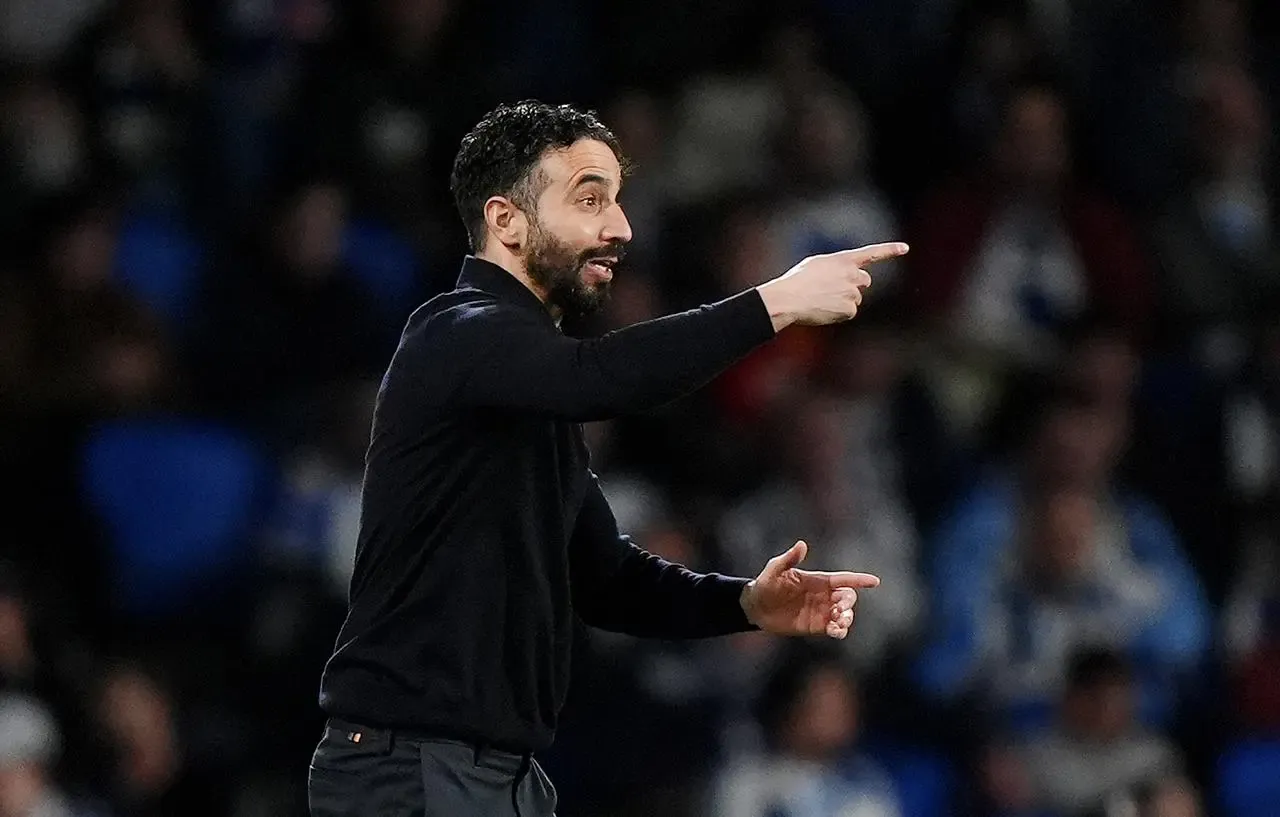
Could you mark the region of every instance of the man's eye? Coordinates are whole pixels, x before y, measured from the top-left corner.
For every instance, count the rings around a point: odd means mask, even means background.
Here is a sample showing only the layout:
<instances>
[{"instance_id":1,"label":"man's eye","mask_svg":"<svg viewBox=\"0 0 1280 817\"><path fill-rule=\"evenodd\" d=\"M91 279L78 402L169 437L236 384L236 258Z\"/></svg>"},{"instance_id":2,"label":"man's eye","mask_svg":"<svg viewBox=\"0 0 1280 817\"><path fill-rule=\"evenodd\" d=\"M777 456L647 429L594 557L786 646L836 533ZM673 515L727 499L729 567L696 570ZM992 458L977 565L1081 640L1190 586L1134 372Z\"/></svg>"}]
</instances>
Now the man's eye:
<instances>
[{"instance_id":1,"label":"man's eye","mask_svg":"<svg viewBox=\"0 0 1280 817\"><path fill-rule=\"evenodd\" d=\"M582 197L579 201L589 207L594 207L597 205L598 201L597 197L593 195L588 195Z\"/></svg>"}]
</instances>

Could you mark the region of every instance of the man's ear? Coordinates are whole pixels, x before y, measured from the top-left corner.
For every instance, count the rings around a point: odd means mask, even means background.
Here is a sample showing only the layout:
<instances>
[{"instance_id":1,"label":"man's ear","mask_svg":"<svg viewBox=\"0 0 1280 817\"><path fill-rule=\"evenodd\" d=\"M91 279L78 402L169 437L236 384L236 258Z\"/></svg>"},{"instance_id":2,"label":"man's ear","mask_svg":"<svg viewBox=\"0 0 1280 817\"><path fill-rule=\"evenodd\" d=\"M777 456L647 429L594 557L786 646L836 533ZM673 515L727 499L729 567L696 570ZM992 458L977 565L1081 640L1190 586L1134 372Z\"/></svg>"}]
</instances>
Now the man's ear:
<instances>
[{"instance_id":1,"label":"man's ear","mask_svg":"<svg viewBox=\"0 0 1280 817\"><path fill-rule=\"evenodd\" d=\"M484 211L487 232L511 251L516 251L523 247L527 239L528 224L526 215L508 198L501 196L492 196L485 202Z\"/></svg>"}]
</instances>

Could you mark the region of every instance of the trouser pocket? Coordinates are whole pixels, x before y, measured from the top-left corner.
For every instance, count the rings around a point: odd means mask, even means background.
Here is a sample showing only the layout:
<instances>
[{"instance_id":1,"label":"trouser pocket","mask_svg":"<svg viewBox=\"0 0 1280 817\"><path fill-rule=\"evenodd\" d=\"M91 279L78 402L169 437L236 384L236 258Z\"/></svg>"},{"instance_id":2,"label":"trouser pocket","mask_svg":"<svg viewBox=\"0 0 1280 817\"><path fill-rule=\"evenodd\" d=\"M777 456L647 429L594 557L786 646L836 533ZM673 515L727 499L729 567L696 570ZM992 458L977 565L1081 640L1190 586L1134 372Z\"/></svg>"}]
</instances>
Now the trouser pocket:
<instances>
[{"instance_id":1,"label":"trouser pocket","mask_svg":"<svg viewBox=\"0 0 1280 817\"><path fill-rule=\"evenodd\" d=\"M433 812L424 811L424 796L416 746L405 742L394 743L387 732L363 730L356 726L335 725L331 722L313 755L309 772L308 800L312 817L422 817Z\"/></svg>"},{"instance_id":2,"label":"trouser pocket","mask_svg":"<svg viewBox=\"0 0 1280 817\"><path fill-rule=\"evenodd\" d=\"M368 731L358 726L331 722L326 727L323 735L313 754L310 765L313 770L350 774L360 774L369 772L372 763L388 756L391 751L391 741L388 733L380 731Z\"/></svg>"}]
</instances>

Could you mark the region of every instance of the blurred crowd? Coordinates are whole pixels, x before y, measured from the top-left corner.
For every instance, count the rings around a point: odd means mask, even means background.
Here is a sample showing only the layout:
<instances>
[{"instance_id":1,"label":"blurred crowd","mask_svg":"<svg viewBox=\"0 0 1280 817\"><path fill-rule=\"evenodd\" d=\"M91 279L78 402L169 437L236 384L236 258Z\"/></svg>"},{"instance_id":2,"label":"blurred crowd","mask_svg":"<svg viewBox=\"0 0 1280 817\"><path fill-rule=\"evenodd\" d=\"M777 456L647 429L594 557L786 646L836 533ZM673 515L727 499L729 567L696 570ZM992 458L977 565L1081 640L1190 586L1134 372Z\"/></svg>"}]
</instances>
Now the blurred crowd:
<instances>
[{"instance_id":1,"label":"blurred crowd","mask_svg":"<svg viewBox=\"0 0 1280 817\"><path fill-rule=\"evenodd\" d=\"M460 135L497 102L534 97L597 108L638 167L621 196L636 238L606 311L569 328L590 335L708 301L766 281L808 254L899 238L913 245L908 257L876 270L863 315L834 330L789 329L699 393L656 412L589 426L594 461L623 529L649 550L699 569L750 575L800 537L811 543L807 566L877 572L884 584L864 595L848 642L786 641L756 634L703 642L647 641L582 630L564 728L544 762L561 792L561 817L1211 817L1275 817L1280 788L1280 206L1274 136L1280 78L1280 8L1268 0L705 0L219 0L3 0L0 20L0 817L278 817L305 814L306 761L321 731L317 681L344 613L371 409L383 368L413 307L453 284L466 243L446 186Z\"/></svg>"}]
</instances>

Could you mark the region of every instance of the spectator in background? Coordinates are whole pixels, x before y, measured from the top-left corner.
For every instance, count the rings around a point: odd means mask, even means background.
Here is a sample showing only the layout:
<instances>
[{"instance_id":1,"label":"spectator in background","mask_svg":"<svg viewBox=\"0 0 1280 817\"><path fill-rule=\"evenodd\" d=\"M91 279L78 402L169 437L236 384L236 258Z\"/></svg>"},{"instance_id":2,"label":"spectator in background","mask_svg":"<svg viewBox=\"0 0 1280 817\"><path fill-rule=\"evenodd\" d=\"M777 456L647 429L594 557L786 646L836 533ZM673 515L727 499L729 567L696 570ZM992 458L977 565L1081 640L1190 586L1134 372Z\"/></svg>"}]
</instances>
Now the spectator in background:
<instances>
[{"instance_id":1,"label":"spectator in background","mask_svg":"<svg viewBox=\"0 0 1280 817\"><path fill-rule=\"evenodd\" d=\"M254 207L268 191L276 168L288 161L287 146L282 142L291 108L307 76L307 66L338 32L337 0L232 0L209 6L205 14L224 34L211 56L214 70L211 80L217 152L205 160L219 169L220 183L213 191L210 216L221 228L238 227L243 219L254 216Z\"/></svg>"},{"instance_id":2,"label":"spectator in background","mask_svg":"<svg viewBox=\"0 0 1280 817\"><path fill-rule=\"evenodd\" d=\"M1163 781L1156 785L1148 787L1146 791L1140 792L1137 798L1137 817L1203 817L1205 810L1200 793L1191 781L1184 778L1176 778Z\"/></svg>"},{"instance_id":3,"label":"spectator in background","mask_svg":"<svg viewBox=\"0 0 1280 817\"><path fill-rule=\"evenodd\" d=\"M617 419L589 423L584 427L592 462L591 469L600 479L601 487L614 511L620 530L641 531L658 527L671 518L673 512L669 501L661 488L644 474L642 469L629 463L623 455L621 437L624 421Z\"/></svg>"},{"instance_id":4,"label":"spectator in background","mask_svg":"<svg viewBox=\"0 0 1280 817\"><path fill-rule=\"evenodd\" d=\"M853 463L865 459L887 470L889 464L871 445L848 440L858 422L832 397L811 391L796 397L768 437L784 445L788 470L730 507L718 536L731 568L752 563L792 532L813 542L811 559L817 569L831 569L850 560L877 570L887 591L859 611L858 636L846 644L858 667L868 671L878 668L890 650L911 637L925 605L914 568L918 545L914 520L896 487L878 485L875 472L860 474Z\"/></svg>"},{"instance_id":5,"label":"spectator in background","mask_svg":"<svg viewBox=\"0 0 1280 817\"><path fill-rule=\"evenodd\" d=\"M0 288L0 334L3 345L0 368L7 370L0 401L4 424L0 431L0 457L11 475L0 492L0 513L6 521L3 544L5 558L14 560L25 570L56 584L68 595L65 610L93 629L103 624L107 591L103 582L105 554L93 523L79 499L78 447L87 426L106 417L169 404L177 387L173 362L158 322L113 278L117 214L109 201L77 198L62 203L32 240L37 247L32 263L34 275L14 274Z\"/></svg>"},{"instance_id":6,"label":"spectator in background","mask_svg":"<svg viewBox=\"0 0 1280 817\"><path fill-rule=\"evenodd\" d=\"M731 686L725 683L728 644L646 639L591 629L582 673L575 679L576 705L594 714L570 733L564 750L579 755L573 786L581 792L576 797L595 812L621 817L648 817L656 813L673 817L700 817L703 791L723 750L722 730L729 711ZM700 571L710 565L696 531L688 524L656 507L639 527L631 528L650 553ZM623 734L628 739L605 754L597 751L602 742Z\"/></svg>"},{"instance_id":7,"label":"spectator in background","mask_svg":"<svg viewBox=\"0 0 1280 817\"><path fill-rule=\"evenodd\" d=\"M913 239L911 284L914 306L936 334L940 370L938 387L965 435L983 418L1000 395L1009 374L1025 370L1042 371L1054 364L1060 349L1055 332L1089 309L1139 329L1149 309L1149 266L1121 212L1082 184L1074 169L1066 101L1052 86L1030 82L1021 86L1006 102L998 138L989 146L988 165L960 183L943 187L925 200Z\"/></svg>"},{"instance_id":8,"label":"spectator in background","mask_svg":"<svg viewBox=\"0 0 1280 817\"><path fill-rule=\"evenodd\" d=\"M304 432L304 440L284 461L282 484L278 503L264 537L264 561L285 572L321 580L328 597L345 604L355 555L365 457L378 386L376 381L337 384L320 403L328 408L313 426ZM273 651L286 651L289 640L286 629Z\"/></svg>"},{"instance_id":9,"label":"spectator in background","mask_svg":"<svg viewBox=\"0 0 1280 817\"><path fill-rule=\"evenodd\" d=\"M1019 743L1007 750L1011 755L989 766L1012 762L1026 781L1020 797L1011 800L1006 780L987 779L986 790L995 795L995 813L1009 815L1023 813L1076 817L1111 813L1120 801L1135 804L1149 786L1168 784L1181 779L1183 764L1171 740L1144 731L1134 717L1135 682L1125 659L1117 653L1102 649L1083 649L1071 655L1058 722L1048 733Z\"/></svg>"},{"instance_id":10,"label":"spectator in background","mask_svg":"<svg viewBox=\"0 0 1280 817\"><path fill-rule=\"evenodd\" d=\"M192 817L226 817L236 794L211 768L203 767L186 753L178 729L174 701L152 674L138 668L118 665L108 670L102 680L101 692L96 702L99 721L107 736L114 763L109 774L106 793L113 811L133 817L169 817L180 814Z\"/></svg>"},{"instance_id":11,"label":"spectator in background","mask_svg":"<svg viewBox=\"0 0 1280 817\"><path fill-rule=\"evenodd\" d=\"M958 75L950 87L949 112L950 123L957 135L956 159L966 166L981 160L983 150L997 137L1002 115L1002 104L1016 89L1017 79L1028 69L1033 56L1034 46L1024 21L1010 9L999 9L977 14L976 19L960 33L962 53Z\"/></svg>"},{"instance_id":12,"label":"spectator in background","mask_svg":"<svg viewBox=\"0 0 1280 817\"><path fill-rule=\"evenodd\" d=\"M88 738L90 718L85 705L83 681L76 679L86 674L88 661L57 626L48 621L52 617L51 604L33 605L34 596L17 576L12 566L6 565L0 568L0 694L39 701L42 708L47 708L49 717L61 725L66 741L58 739L58 747L62 752L57 765L52 757L46 758L47 772L58 774L64 782L82 786L92 779L96 758Z\"/></svg>"},{"instance_id":13,"label":"spectator in background","mask_svg":"<svg viewBox=\"0 0 1280 817\"><path fill-rule=\"evenodd\" d=\"M1070 0L1044 0L1040 2L975 2L963 3L956 0L920 0L918 16L932 18L935 26L949 18L953 22L967 10L976 9L980 19L989 20L995 18L1015 22L1020 31L1019 38L1032 45L1039 60L1052 64L1057 72L1070 79L1073 88L1085 86L1099 57L1106 55L1106 49L1113 43L1107 36L1114 25L1134 24L1128 3L1091 4Z\"/></svg>"},{"instance_id":14,"label":"spectator in background","mask_svg":"<svg viewBox=\"0 0 1280 817\"><path fill-rule=\"evenodd\" d=\"M935 699L955 701L970 693L1002 722L1023 731L1041 726L1065 679L1067 655L1076 647L1099 641L1132 655L1140 681L1140 711L1146 723L1163 723L1172 716L1179 688L1201 664L1210 639L1208 603L1170 525L1158 509L1114 483L1114 468L1124 444L1127 416L1117 410L1060 394L1042 408L1020 465L998 469L963 500L941 527L932 555L931 583L935 630L917 668L924 691Z\"/></svg>"},{"instance_id":15,"label":"spectator in background","mask_svg":"<svg viewBox=\"0 0 1280 817\"><path fill-rule=\"evenodd\" d=\"M963 457L946 436L944 422L918 371L912 329L892 304L882 304L861 314L860 320L840 327L830 336L831 344L816 373L816 382L829 391L848 414L845 419L855 419L860 413L868 419L863 440L856 440L847 453L852 477L862 490L873 490L878 497L895 496L888 504L907 508L921 534L931 530L945 504L951 501L954 488L965 475Z\"/></svg>"},{"instance_id":16,"label":"spectator in background","mask_svg":"<svg viewBox=\"0 0 1280 817\"><path fill-rule=\"evenodd\" d=\"M1189 186L1164 208L1153 235L1161 270L1163 310L1171 330L1188 339L1201 363L1212 370L1231 369L1240 362L1240 339L1233 328L1260 318L1259 307L1272 303L1280 288L1280 237L1275 226L1279 218L1269 165L1270 130L1261 94L1252 77L1242 67L1205 67L1194 77L1191 98L1194 108L1194 173Z\"/></svg>"},{"instance_id":17,"label":"spectator in background","mask_svg":"<svg viewBox=\"0 0 1280 817\"><path fill-rule=\"evenodd\" d=\"M0 817L90 817L91 812L75 809L66 795L57 787L52 778L53 765L61 749L58 726L51 713L35 699L4 694L0 699Z\"/></svg>"},{"instance_id":18,"label":"spectator in background","mask_svg":"<svg viewBox=\"0 0 1280 817\"><path fill-rule=\"evenodd\" d=\"M1122 324L1087 317L1069 328L1062 336L1066 352L1062 361L1060 377L1068 388L1083 396L1086 400L1109 410L1128 412L1134 406L1142 372L1142 351L1130 329Z\"/></svg>"},{"instance_id":19,"label":"spectator in background","mask_svg":"<svg viewBox=\"0 0 1280 817\"><path fill-rule=\"evenodd\" d=\"M777 399L791 387L806 380L811 375L825 353L829 333L815 332L812 327L793 326L785 328L772 343L753 351L711 383L712 398L719 417L740 432L757 431ZM706 249L716 296L762 284L781 261L781 245L773 239L772 228L776 205L773 199L763 196L746 196L734 199L721 208Z\"/></svg>"},{"instance_id":20,"label":"spectator in background","mask_svg":"<svg viewBox=\"0 0 1280 817\"><path fill-rule=\"evenodd\" d=\"M104 337L93 352L92 371L100 392L104 413L112 415L139 415L176 408L182 398L183 388L173 351L159 328L150 320L116 327Z\"/></svg>"},{"instance_id":21,"label":"spectator in background","mask_svg":"<svg viewBox=\"0 0 1280 817\"><path fill-rule=\"evenodd\" d=\"M315 414L298 433L300 441L279 458L279 483L259 541L253 611L241 659L255 693L244 706L253 723L276 723L269 731L256 732L251 751L253 768L263 782L288 780L299 803L306 802L305 778L294 775L294 758L307 752L317 730L323 728L323 716L314 705L314 679L321 673L333 647L333 636L346 614L346 603L356 548L365 457L379 381L337 382L318 399Z\"/></svg>"},{"instance_id":22,"label":"spectator in background","mask_svg":"<svg viewBox=\"0 0 1280 817\"><path fill-rule=\"evenodd\" d=\"M1246 734L1280 736L1280 485L1256 509L1253 523L1246 527L1246 540L1231 591L1224 609L1221 633L1228 673L1231 680L1235 727Z\"/></svg>"},{"instance_id":23,"label":"spectator in background","mask_svg":"<svg viewBox=\"0 0 1280 817\"><path fill-rule=\"evenodd\" d=\"M1203 73L1225 69L1265 73L1265 59L1272 50L1263 46L1261 20L1251 20L1250 6L1262 13L1270 4L1223 0L1172 0L1160 3L1114 3L1105 5L1111 23L1096 33L1094 68L1087 91L1090 109L1107 113L1089 119L1090 147L1111 191L1144 212L1164 210L1185 196L1192 164L1198 164L1192 97Z\"/></svg>"},{"instance_id":24,"label":"spectator in background","mask_svg":"<svg viewBox=\"0 0 1280 817\"><path fill-rule=\"evenodd\" d=\"M784 118L787 100L808 94L811 88L832 82L821 65L818 35L811 25L800 23L780 26L766 35L764 68L733 73L708 72L688 80L680 90L674 110L672 178L672 192L678 203L704 201L745 189L769 189L776 183L778 170L772 147L773 137Z\"/></svg>"},{"instance_id":25,"label":"spectator in background","mask_svg":"<svg viewBox=\"0 0 1280 817\"><path fill-rule=\"evenodd\" d=\"M87 181L92 170L82 115L70 97L51 80L38 76L22 76L4 85L0 95L0 139L4 147L0 167L0 184L5 192L0 207L3 223L0 234L5 240L5 253L29 246L32 231L39 229L37 214L60 196L70 193Z\"/></svg>"},{"instance_id":26,"label":"spectator in background","mask_svg":"<svg viewBox=\"0 0 1280 817\"><path fill-rule=\"evenodd\" d=\"M784 265L797 263L806 256L874 243L874 236L898 234L897 217L869 175L870 124L858 100L840 84L829 80L816 82L784 101L783 118L775 132L782 196L769 228L772 240L778 244L777 256ZM889 262L876 272L877 300L888 297L900 288L898 261Z\"/></svg>"},{"instance_id":27,"label":"spectator in background","mask_svg":"<svg viewBox=\"0 0 1280 817\"><path fill-rule=\"evenodd\" d=\"M348 211L348 191L334 182L318 178L290 190L260 234L258 244L244 248L240 256L223 259L228 268L221 278L215 276L206 299L206 320L197 343L193 368L202 372L207 396L225 409L267 421L292 442L314 408L310 402L326 396L329 385L379 373L397 327L384 326L372 301L344 264L342 242Z\"/></svg>"},{"instance_id":28,"label":"spectator in background","mask_svg":"<svg viewBox=\"0 0 1280 817\"><path fill-rule=\"evenodd\" d=\"M88 118L94 162L130 193L130 199L142 205L190 213L212 180L203 175L207 113L207 66L180 0L125 0L107 7L101 17L87 30L65 60L63 76Z\"/></svg>"},{"instance_id":29,"label":"spectator in background","mask_svg":"<svg viewBox=\"0 0 1280 817\"><path fill-rule=\"evenodd\" d=\"M73 202L58 219L45 252L45 280L35 295L44 306L37 332L37 357L29 397L46 411L84 416L135 408L161 399L173 385L174 363L161 329L154 317L114 280L115 249L118 231L118 210L111 201L94 199Z\"/></svg>"},{"instance_id":30,"label":"spectator in background","mask_svg":"<svg viewBox=\"0 0 1280 817\"><path fill-rule=\"evenodd\" d=\"M719 817L900 817L902 809L891 777L875 760L862 753L859 746L861 720L859 684L840 659L830 654L784 654L760 701L760 723L764 738L763 752L731 762L723 771L714 790L711 812Z\"/></svg>"},{"instance_id":31,"label":"spectator in background","mask_svg":"<svg viewBox=\"0 0 1280 817\"><path fill-rule=\"evenodd\" d=\"M1218 430L1216 397L1199 401L1186 398L1162 382L1161 360L1144 360L1143 348L1131 328L1091 315L1064 332L1065 353L1058 377L1071 389L1102 409L1132 415L1127 449L1114 476L1169 514L1169 520L1183 541L1185 551L1211 601L1220 601L1222 580L1228 573L1230 547L1224 549L1234 536L1223 489L1219 480L1206 480L1204 476L1220 470L1221 448Z\"/></svg>"},{"instance_id":32,"label":"spectator in background","mask_svg":"<svg viewBox=\"0 0 1280 817\"><path fill-rule=\"evenodd\" d=\"M315 55L300 93L297 118L291 125L284 157L305 175L341 173L353 180L352 201L354 211L386 220L420 240L433 241L449 213L437 179L446 178L456 143L451 136L461 134L475 104L466 95L479 92L480 77L470 70L465 45L456 28L461 5L450 0L376 0L352 6L345 35Z\"/></svg>"},{"instance_id":33,"label":"spectator in background","mask_svg":"<svg viewBox=\"0 0 1280 817\"><path fill-rule=\"evenodd\" d=\"M814 563L828 567L851 562L873 565L883 580L882 592L859 613L859 637L846 643L861 670L876 668L891 653L909 643L928 606L919 581L921 517L930 522L947 490L943 473L955 463L947 455L940 422L925 392L911 379L904 334L883 312L871 311L833 335L831 351L818 368L819 383L782 399L767 438L773 458L782 455L783 470L732 506L720 525L719 538L731 564L748 565L791 535L812 537Z\"/></svg>"}]
</instances>

